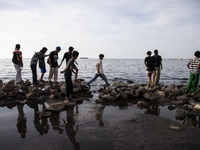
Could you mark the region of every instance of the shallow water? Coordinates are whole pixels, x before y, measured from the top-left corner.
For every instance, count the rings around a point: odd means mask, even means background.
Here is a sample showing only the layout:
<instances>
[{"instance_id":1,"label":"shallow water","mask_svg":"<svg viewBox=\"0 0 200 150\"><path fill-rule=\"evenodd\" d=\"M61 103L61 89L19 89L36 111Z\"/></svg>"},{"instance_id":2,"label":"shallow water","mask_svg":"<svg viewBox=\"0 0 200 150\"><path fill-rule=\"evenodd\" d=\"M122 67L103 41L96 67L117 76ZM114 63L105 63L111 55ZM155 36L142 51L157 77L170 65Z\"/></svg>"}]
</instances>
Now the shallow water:
<instances>
[{"instance_id":1,"label":"shallow water","mask_svg":"<svg viewBox=\"0 0 200 150\"><path fill-rule=\"evenodd\" d=\"M156 104L152 104L151 108L145 109L140 108L133 102L128 102L116 104L102 105L104 104L96 104L95 101L98 95L97 90L105 84L101 79L97 79L91 86L91 89L94 93L94 97L88 100L86 100L81 104L74 108L55 114L49 118L40 118L35 115L35 111L41 111L44 106L48 107L48 103L28 105L17 104L19 105L11 104L0 108L0 149L76 149L87 149L88 143L86 143L86 139L90 139L91 142L95 137L88 133L86 138L85 133L90 128L104 128L105 126L114 125L117 121L129 119L133 119L135 115L149 113L171 119L180 123L184 122L175 119L176 109L170 111L167 106L163 106ZM146 84L147 80L145 68L143 60L137 59L106 59L103 61L104 65L104 70L109 82L116 80L125 81L129 80L139 84ZM162 70L160 82L162 84L169 85L173 83L178 84L186 84L189 74L189 72L186 66L187 60L163 60L164 69ZM78 59L79 77L84 79L87 81L93 77L95 71L94 67L95 59ZM0 68L1 70L0 79L6 82L15 79L15 71L10 59L0 59ZM31 59L24 59L24 63L25 65L22 74L23 80L27 79L31 80L32 74L29 65ZM63 75L59 74L59 81L64 81ZM47 80L48 72L43 79ZM199 121L199 117L195 116L197 122ZM38 76L40 76L39 70L38 68ZM60 70L64 68L63 64ZM195 126L199 128L199 125ZM47 72L49 68L47 67Z\"/></svg>"}]
</instances>

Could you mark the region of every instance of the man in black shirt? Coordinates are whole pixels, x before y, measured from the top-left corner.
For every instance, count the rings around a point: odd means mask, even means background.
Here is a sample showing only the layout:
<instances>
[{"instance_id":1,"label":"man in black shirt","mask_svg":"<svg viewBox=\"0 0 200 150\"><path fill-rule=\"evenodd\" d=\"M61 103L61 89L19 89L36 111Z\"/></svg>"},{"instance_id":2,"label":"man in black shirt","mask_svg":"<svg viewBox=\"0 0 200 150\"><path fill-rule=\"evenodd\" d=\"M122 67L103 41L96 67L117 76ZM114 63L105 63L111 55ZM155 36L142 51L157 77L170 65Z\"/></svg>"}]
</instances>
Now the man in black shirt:
<instances>
[{"instance_id":1,"label":"man in black shirt","mask_svg":"<svg viewBox=\"0 0 200 150\"><path fill-rule=\"evenodd\" d=\"M158 85L159 84L160 74L160 70L164 69L163 68L162 63L162 58L159 54L158 56L158 50L154 50L154 54L156 55L153 56L155 60L155 73L153 75L153 83L154 85Z\"/></svg>"},{"instance_id":2,"label":"man in black shirt","mask_svg":"<svg viewBox=\"0 0 200 150\"><path fill-rule=\"evenodd\" d=\"M64 60L65 58L66 60L66 66L69 59L71 59L72 55L72 53L74 50L74 49L71 45L68 50L69 51L65 53L61 62L59 66L58 66L59 68L62 64Z\"/></svg>"},{"instance_id":3,"label":"man in black shirt","mask_svg":"<svg viewBox=\"0 0 200 150\"><path fill-rule=\"evenodd\" d=\"M58 45L58 47L56 47L56 50L51 52L49 55L49 61L50 69L48 81L51 82L52 77L54 76L54 82L57 82L58 74L58 62L57 61L58 57L58 53L59 53L61 49Z\"/></svg>"}]
</instances>

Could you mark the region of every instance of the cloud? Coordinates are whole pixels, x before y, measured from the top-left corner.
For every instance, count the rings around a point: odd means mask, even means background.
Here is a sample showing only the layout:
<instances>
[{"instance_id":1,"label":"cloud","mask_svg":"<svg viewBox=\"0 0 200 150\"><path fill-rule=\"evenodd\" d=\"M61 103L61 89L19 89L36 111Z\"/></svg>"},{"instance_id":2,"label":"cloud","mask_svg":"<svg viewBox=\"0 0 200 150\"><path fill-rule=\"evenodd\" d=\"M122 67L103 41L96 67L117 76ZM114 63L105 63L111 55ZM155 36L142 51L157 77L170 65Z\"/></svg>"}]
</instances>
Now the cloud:
<instances>
[{"instance_id":1,"label":"cloud","mask_svg":"<svg viewBox=\"0 0 200 150\"><path fill-rule=\"evenodd\" d=\"M96 1L88 0L79 0L75 1L69 0L42 0L29 1L21 0L17 1L11 0L2 0L0 3L0 33L1 31L0 40L2 49L9 49L8 53L1 57L11 57L10 55L16 43L21 43L24 57L31 57L34 51L36 51L45 46L52 50L58 45L66 49L71 45L80 51L80 55L91 57L96 57L100 52L105 53L107 57L127 58L143 58L145 55L147 50L152 50L156 48L160 49L161 53L165 51L166 57L175 57L180 54L179 50L183 51L179 57L187 57L190 52L188 49L197 49L198 44L194 44L199 40L200 12L198 8L200 1L196 0L186 1L188 0L163 0L162 2L158 0L109 0Z\"/></svg>"}]
</instances>

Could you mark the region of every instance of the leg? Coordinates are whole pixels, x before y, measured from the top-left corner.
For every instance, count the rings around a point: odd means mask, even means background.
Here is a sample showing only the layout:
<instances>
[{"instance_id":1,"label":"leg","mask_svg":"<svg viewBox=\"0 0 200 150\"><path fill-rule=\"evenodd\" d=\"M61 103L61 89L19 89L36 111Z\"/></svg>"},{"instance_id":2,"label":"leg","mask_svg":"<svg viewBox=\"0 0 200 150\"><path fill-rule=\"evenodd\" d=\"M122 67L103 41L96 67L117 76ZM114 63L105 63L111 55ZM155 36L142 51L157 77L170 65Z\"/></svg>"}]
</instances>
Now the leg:
<instances>
[{"instance_id":1,"label":"leg","mask_svg":"<svg viewBox=\"0 0 200 150\"><path fill-rule=\"evenodd\" d=\"M186 87L185 92L188 92L190 90L194 76L193 72L192 74L191 72L190 75L187 86Z\"/></svg>"},{"instance_id":2,"label":"leg","mask_svg":"<svg viewBox=\"0 0 200 150\"><path fill-rule=\"evenodd\" d=\"M153 83L151 79L151 75L153 75L151 73L147 73L148 81L148 86L153 85Z\"/></svg>"},{"instance_id":3,"label":"leg","mask_svg":"<svg viewBox=\"0 0 200 150\"><path fill-rule=\"evenodd\" d=\"M15 65L16 73L16 78L15 82L18 83L20 83L22 81L21 74L21 70L22 70L20 66L15 64L14 67Z\"/></svg>"},{"instance_id":4,"label":"leg","mask_svg":"<svg viewBox=\"0 0 200 150\"><path fill-rule=\"evenodd\" d=\"M58 67L55 67L54 70L54 82L57 82L58 76Z\"/></svg>"},{"instance_id":5,"label":"leg","mask_svg":"<svg viewBox=\"0 0 200 150\"><path fill-rule=\"evenodd\" d=\"M100 74L100 77L105 81L107 88L109 85L109 84L105 75L106 74Z\"/></svg>"},{"instance_id":6,"label":"leg","mask_svg":"<svg viewBox=\"0 0 200 150\"><path fill-rule=\"evenodd\" d=\"M53 76L54 67L53 69L53 67L50 67L49 75L48 79L50 82Z\"/></svg>"},{"instance_id":7,"label":"leg","mask_svg":"<svg viewBox=\"0 0 200 150\"><path fill-rule=\"evenodd\" d=\"M160 74L160 67L157 67L156 72L157 72L156 75L156 83L154 84L159 84Z\"/></svg>"},{"instance_id":8,"label":"leg","mask_svg":"<svg viewBox=\"0 0 200 150\"><path fill-rule=\"evenodd\" d=\"M193 93L195 93L196 92L198 88L199 78L199 74L195 74L194 76L193 89Z\"/></svg>"},{"instance_id":9,"label":"leg","mask_svg":"<svg viewBox=\"0 0 200 150\"><path fill-rule=\"evenodd\" d=\"M100 74L95 74L94 78L92 79L87 83L86 84L86 85L90 85L92 82L96 80L99 75Z\"/></svg>"},{"instance_id":10,"label":"leg","mask_svg":"<svg viewBox=\"0 0 200 150\"><path fill-rule=\"evenodd\" d=\"M73 89L71 77L70 73L66 72L65 73L66 88L66 95L68 99L72 93L71 93Z\"/></svg>"},{"instance_id":11,"label":"leg","mask_svg":"<svg viewBox=\"0 0 200 150\"><path fill-rule=\"evenodd\" d=\"M37 85L37 76L36 65L31 65L31 67L33 78L33 84Z\"/></svg>"}]
</instances>

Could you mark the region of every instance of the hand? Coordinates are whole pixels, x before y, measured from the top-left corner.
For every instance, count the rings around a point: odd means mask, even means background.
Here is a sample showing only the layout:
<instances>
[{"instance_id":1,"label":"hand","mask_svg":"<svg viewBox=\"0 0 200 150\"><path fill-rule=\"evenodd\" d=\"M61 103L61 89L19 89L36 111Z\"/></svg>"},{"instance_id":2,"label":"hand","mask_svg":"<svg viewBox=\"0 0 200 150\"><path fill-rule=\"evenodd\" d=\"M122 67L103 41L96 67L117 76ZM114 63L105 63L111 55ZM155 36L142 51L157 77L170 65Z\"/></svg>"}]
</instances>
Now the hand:
<instances>
[{"instance_id":1,"label":"hand","mask_svg":"<svg viewBox=\"0 0 200 150\"><path fill-rule=\"evenodd\" d=\"M72 81L72 82L74 85L77 79L75 77Z\"/></svg>"},{"instance_id":2,"label":"hand","mask_svg":"<svg viewBox=\"0 0 200 150\"><path fill-rule=\"evenodd\" d=\"M66 71L64 70L59 72L61 73L62 74Z\"/></svg>"}]
</instances>

